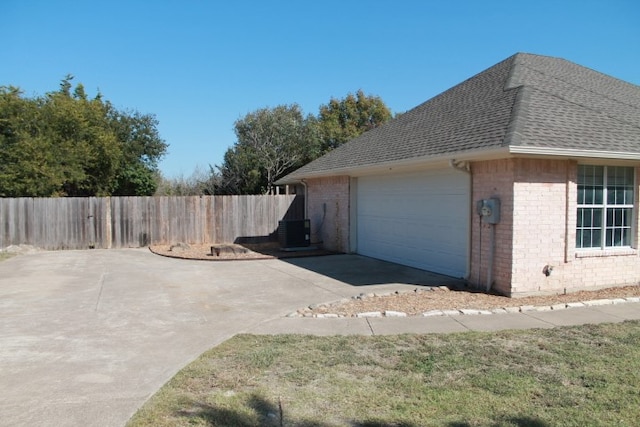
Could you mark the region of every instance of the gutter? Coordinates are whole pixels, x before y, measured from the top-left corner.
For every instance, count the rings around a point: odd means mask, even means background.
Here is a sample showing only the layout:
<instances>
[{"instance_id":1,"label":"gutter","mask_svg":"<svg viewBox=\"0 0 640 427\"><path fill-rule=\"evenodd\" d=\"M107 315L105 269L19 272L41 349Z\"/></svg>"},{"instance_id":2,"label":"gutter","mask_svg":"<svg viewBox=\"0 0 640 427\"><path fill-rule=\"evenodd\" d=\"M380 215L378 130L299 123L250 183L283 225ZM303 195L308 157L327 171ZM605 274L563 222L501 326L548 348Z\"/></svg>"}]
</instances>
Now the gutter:
<instances>
[{"instance_id":1,"label":"gutter","mask_svg":"<svg viewBox=\"0 0 640 427\"><path fill-rule=\"evenodd\" d=\"M565 157L576 158L574 157L587 158L613 159L622 160L629 160L640 161L640 152L602 151L604 150L586 150L562 148L534 147L519 146L509 146L509 154L516 155L550 156Z\"/></svg>"},{"instance_id":2,"label":"gutter","mask_svg":"<svg viewBox=\"0 0 640 427\"><path fill-rule=\"evenodd\" d=\"M304 188L304 219L308 218L308 188L305 179L300 179L300 183Z\"/></svg>"}]
</instances>

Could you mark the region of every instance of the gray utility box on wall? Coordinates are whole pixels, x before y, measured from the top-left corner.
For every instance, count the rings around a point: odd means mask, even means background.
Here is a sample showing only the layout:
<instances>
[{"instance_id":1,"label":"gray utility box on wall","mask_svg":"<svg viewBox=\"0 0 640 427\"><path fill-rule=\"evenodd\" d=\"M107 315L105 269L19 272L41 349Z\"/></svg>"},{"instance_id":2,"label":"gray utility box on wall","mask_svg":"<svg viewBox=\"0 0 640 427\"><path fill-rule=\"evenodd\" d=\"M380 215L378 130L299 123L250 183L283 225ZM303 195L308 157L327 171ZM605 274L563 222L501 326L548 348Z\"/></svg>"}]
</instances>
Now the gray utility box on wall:
<instances>
[{"instance_id":1,"label":"gray utility box on wall","mask_svg":"<svg viewBox=\"0 0 640 427\"><path fill-rule=\"evenodd\" d=\"M279 243L282 248L307 247L310 245L310 220L307 219L303 220L283 220L279 221L278 230L278 239Z\"/></svg>"},{"instance_id":2,"label":"gray utility box on wall","mask_svg":"<svg viewBox=\"0 0 640 427\"><path fill-rule=\"evenodd\" d=\"M500 219L500 199L496 198L486 199L480 200L476 202L477 213L481 216L483 222L491 224L495 224L499 223Z\"/></svg>"}]
</instances>

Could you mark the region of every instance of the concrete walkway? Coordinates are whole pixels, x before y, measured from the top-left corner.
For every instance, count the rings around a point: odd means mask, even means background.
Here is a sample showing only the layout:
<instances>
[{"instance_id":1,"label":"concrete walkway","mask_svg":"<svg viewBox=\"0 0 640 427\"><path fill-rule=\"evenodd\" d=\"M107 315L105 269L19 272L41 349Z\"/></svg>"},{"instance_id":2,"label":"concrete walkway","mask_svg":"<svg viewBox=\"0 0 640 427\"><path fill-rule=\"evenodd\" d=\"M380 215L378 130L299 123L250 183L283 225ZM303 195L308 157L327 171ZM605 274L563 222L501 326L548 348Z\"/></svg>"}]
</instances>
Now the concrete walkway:
<instances>
[{"instance_id":1,"label":"concrete walkway","mask_svg":"<svg viewBox=\"0 0 640 427\"><path fill-rule=\"evenodd\" d=\"M570 309L553 312L535 312L489 315L397 318L331 319L287 318L286 314L310 304L334 301L362 293L415 289L416 285L451 285L455 280L422 271L353 255L344 255L298 259L231 262L210 262L177 260L156 256L143 249L45 252L15 257L0 263L0 426L123 426L133 413L174 374L204 351L239 333L369 334L436 333L542 327L640 319L640 303L635 303Z\"/></svg>"}]
</instances>

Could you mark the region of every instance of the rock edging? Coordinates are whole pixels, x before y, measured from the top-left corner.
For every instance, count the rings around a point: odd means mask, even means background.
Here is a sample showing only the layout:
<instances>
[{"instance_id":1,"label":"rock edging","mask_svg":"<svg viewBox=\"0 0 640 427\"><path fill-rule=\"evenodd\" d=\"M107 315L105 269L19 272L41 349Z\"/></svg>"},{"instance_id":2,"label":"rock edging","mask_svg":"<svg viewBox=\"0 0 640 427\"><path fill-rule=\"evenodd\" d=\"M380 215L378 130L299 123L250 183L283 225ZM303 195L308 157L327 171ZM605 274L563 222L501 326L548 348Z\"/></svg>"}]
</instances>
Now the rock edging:
<instances>
[{"instance_id":1,"label":"rock edging","mask_svg":"<svg viewBox=\"0 0 640 427\"><path fill-rule=\"evenodd\" d=\"M529 305L513 306L489 309L475 309L471 308L438 310L428 310L419 315L411 315L411 317L424 317L470 315L485 315L515 313L554 311L583 307L588 307L640 302L640 297L627 297L623 298L600 299L536 306ZM451 290L445 286L435 288L417 289L412 291L360 294L351 298L345 298L338 301L321 304L314 304L289 314L285 317L296 318L353 318L410 317L406 312L387 310L362 312L349 315L338 314L329 312L325 313L314 313L315 310L322 309L330 310L332 306L344 304L354 300L362 300L367 298L388 296L416 292L428 292L434 290Z\"/></svg>"}]
</instances>

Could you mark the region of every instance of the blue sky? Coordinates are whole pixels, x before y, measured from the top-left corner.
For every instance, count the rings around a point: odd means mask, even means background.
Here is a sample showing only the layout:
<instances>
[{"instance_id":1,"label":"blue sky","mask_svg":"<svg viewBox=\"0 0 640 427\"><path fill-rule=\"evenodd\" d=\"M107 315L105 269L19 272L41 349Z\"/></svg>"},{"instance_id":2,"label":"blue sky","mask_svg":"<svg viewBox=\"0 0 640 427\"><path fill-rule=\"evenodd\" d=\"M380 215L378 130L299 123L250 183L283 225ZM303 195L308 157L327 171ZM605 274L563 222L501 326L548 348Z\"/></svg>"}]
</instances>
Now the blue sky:
<instances>
[{"instance_id":1,"label":"blue sky","mask_svg":"<svg viewBox=\"0 0 640 427\"><path fill-rule=\"evenodd\" d=\"M406 111L519 51L561 57L635 84L640 84L640 3L636 0L550 0L522 1L463 0L431 1L376 0L270 1L139 0L61 1L1 0L0 5L0 85L17 85L29 96L57 90L60 80L70 72L92 97L97 91L118 107L157 115L161 135L169 145L169 152L159 165L166 177L189 176L197 166L204 169L221 163L225 151L236 142L232 124L244 115L259 108L298 103L306 113L317 114L319 106L361 88L366 94L379 95L394 113Z\"/></svg>"}]
</instances>

